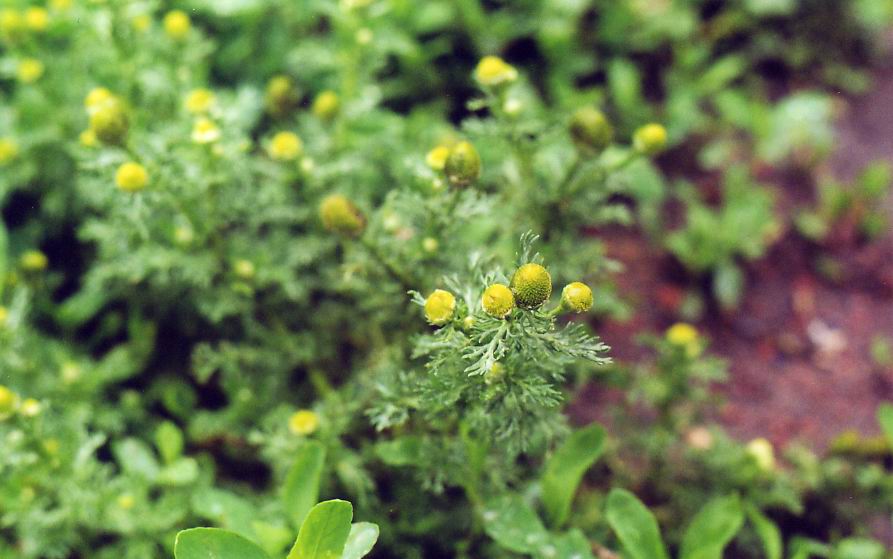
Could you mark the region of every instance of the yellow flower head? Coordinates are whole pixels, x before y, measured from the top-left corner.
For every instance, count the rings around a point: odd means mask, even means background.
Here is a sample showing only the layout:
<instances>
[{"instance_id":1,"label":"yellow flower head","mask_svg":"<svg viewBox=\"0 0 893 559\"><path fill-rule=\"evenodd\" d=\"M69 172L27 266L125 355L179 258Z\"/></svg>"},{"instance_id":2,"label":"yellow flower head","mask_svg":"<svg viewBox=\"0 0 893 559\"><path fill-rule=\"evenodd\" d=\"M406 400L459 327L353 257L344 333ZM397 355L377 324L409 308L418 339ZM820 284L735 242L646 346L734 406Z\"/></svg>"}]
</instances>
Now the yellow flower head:
<instances>
[{"instance_id":1,"label":"yellow flower head","mask_svg":"<svg viewBox=\"0 0 893 559\"><path fill-rule=\"evenodd\" d=\"M6 307L2 306L0 306L0 327L4 326L8 318L8 311Z\"/></svg>"},{"instance_id":2,"label":"yellow flower head","mask_svg":"<svg viewBox=\"0 0 893 559\"><path fill-rule=\"evenodd\" d=\"M94 147L98 144L98 140L94 131L90 127L81 132L79 136L79 141L83 147Z\"/></svg>"},{"instance_id":3,"label":"yellow flower head","mask_svg":"<svg viewBox=\"0 0 893 559\"><path fill-rule=\"evenodd\" d=\"M291 161L300 156L303 150L303 144L299 137L294 133L282 131L274 135L270 142L268 149L270 155L273 159L281 161Z\"/></svg>"},{"instance_id":4,"label":"yellow flower head","mask_svg":"<svg viewBox=\"0 0 893 559\"><path fill-rule=\"evenodd\" d=\"M244 280L251 280L255 275L255 266L251 261L244 259L239 259L234 262L233 267L233 271L236 276Z\"/></svg>"},{"instance_id":5,"label":"yellow flower head","mask_svg":"<svg viewBox=\"0 0 893 559\"><path fill-rule=\"evenodd\" d=\"M448 157L451 150L450 146L442 144L430 150L427 154L425 160L427 165L432 169L436 171L443 171Z\"/></svg>"},{"instance_id":6,"label":"yellow flower head","mask_svg":"<svg viewBox=\"0 0 893 559\"><path fill-rule=\"evenodd\" d=\"M267 85L265 97L265 101L269 112L274 115L279 116L286 114L299 102L298 93L293 81L290 77L283 75L277 75L270 79Z\"/></svg>"},{"instance_id":7,"label":"yellow flower head","mask_svg":"<svg viewBox=\"0 0 893 559\"><path fill-rule=\"evenodd\" d=\"M32 58L25 58L19 62L17 69L17 77L19 81L26 84L30 84L35 82L43 76L45 69L44 64L39 60Z\"/></svg>"},{"instance_id":8,"label":"yellow flower head","mask_svg":"<svg viewBox=\"0 0 893 559\"><path fill-rule=\"evenodd\" d=\"M300 410L291 415L288 422L289 430L296 435L307 436L312 434L318 429L320 421L318 415L314 412L310 410Z\"/></svg>"},{"instance_id":9,"label":"yellow flower head","mask_svg":"<svg viewBox=\"0 0 893 559\"><path fill-rule=\"evenodd\" d=\"M450 150L444 164L444 171L449 182L455 187L464 187L476 181L481 176L481 159L474 145L467 141L461 141L454 145Z\"/></svg>"},{"instance_id":10,"label":"yellow flower head","mask_svg":"<svg viewBox=\"0 0 893 559\"><path fill-rule=\"evenodd\" d=\"M150 28L152 23L152 17L148 14L141 14L134 17L131 21L133 28L137 31L142 33L146 31Z\"/></svg>"},{"instance_id":11,"label":"yellow flower head","mask_svg":"<svg viewBox=\"0 0 893 559\"><path fill-rule=\"evenodd\" d=\"M86 96L84 100L84 105L88 112L89 113L94 112L104 104L114 98L113 93L108 89L104 87L95 87Z\"/></svg>"},{"instance_id":12,"label":"yellow flower head","mask_svg":"<svg viewBox=\"0 0 893 559\"><path fill-rule=\"evenodd\" d=\"M0 166L4 166L14 160L18 154L18 145L10 138L0 138Z\"/></svg>"},{"instance_id":13,"label":"yellow flower head","mask_svg":"<svg viewBox=\"0 0 893 559\"><path fill-rule=\"evenodd\" d=\"M511 290L507 286L497 283L489 286L485 289L482 295L482 306L485 312L490 315L497 318L503 318L507 316L515 306L515 300Z\"/></svg>"},{"instance_id":14,"label":"yellow flower head","mask_svg":"<svg viewBox=\"0 0 893 559\"><path fill-rule=\"evenodd\" d=\"M184 105L187 111L194 114L200 114L208 112L212 108L216 102L216 98L213 92L204 88L198 88L189 92L184 102Z\"/></svg>"},{"instance_id":15,"label":"yellow flower head","mask_svg":"<svg viewBox=\"0 0 893 559\"><path fill-rule=\"evenodd\" d=\"M747 453L753 458L759 468L765 472L771 472L775 467L774 447L766 438L757 438L752 440L747 444L746 449Z\"/></svg>"},{"instance_id":16,"label":"yellow flower head","mask_svg":"<svg viewBox=\"0 0 893 559\"><path fill-rule=\"evenodd\" d=\"M23 28L24 24L23 18L19 11L11 8L6 8L0 11L0 32L4 35L13 35L19 32Z\"/></svg>"},{"instance_id":17,"label":"yellow flower head","mask_svg":"<svg viewBox=\"0 0 893 559\"><path fill-rule=\"evenodd\" d=\"M641 153L647 155L654 155L662 151L666 145L668 140L667 131L662 125L651 123L638 128L634 133L633 142L634 148Z\"/></svg>"},{"instance_id":18,"label":"yellow flower head","mask_svg":"<svg viewBox=\"0 0 893 559\"><path fill-rule=\"evenodd\" d=\"M191 136L192 141L199 144L206 144L216 142L221 136L221 132L218 126L210 119L202 117L197 120L194 125Z\"/></svg>"},{"instance_id":19,"label":"yellow flower head","mask_svg":"<svg viewBox=\"0 0 893 559\"><path fill-rule=\"evenodd\" d=\"M328 89L319 93L313 102L312 109L313 114L324 120L330 120L338 113L340 103L337 93Z\"/></svg>"},{"instance_id":20,"label":"yellow flower head","mask_svg":"<svg viewBox=\"0 0 893 559\"><path fill-rule=\"evenodd\" d=\"M40 414L42 410L42 406L40 402L33 398L27 398L21 403L20 410L21 415L28 417L34 417Z\"/></svg>"},{"instance_id":21,"label":"yellow flower head","mask_svg":"<svg viewBox=\"0 0 893 559\"><path fill-rule=\"evenodd\" d=\"M332 194L323 199L320 205L320 217L324 227L330 231L348 236L358 236L365 229L365 218L358 208L345 196L338 194Z\"/></svg>"},{"instance_id":22,"label":"yellow flower head","mask_svg":"<svg viewBox=\"0 0 893 559\"><path fill-rule=\"evenodd\" d=\"M591 288L582 282L572 282L564 287L562 291L561 304L565 308L578 313L586 312L592 307L593 301L593 294Z\"/></svg>"},{"instance_id":23,"label":"yellow flower head","mask_svg":"<svg viewBox=\"0 0 893 559\"><path fill-rule=\"evenodd\" d=\"M512 277L510 285L518 306L530 309L537 308L547 301L551 295L552 289L551 276L543 266L535 263L527 263L518 268Z\"/></svg>"},{"instance_id":24,"label":"yellow flower head","mask_svg":"<svg viewBox=\"0 0 893 559\"><path fill-rule=\"evenodd\" d=\"M33 6L25 10L24 18L25 24L28 29L35 32L42 32L47 29L49 22L49 18L47 10L41 7Z\"/></svg>"},{"instance_id":25,"label":"yellow flower head","mask_svg":"<svg viewBox=\"0 0 893 559\"><path fill-rule=\"evenodd\" d=\"M147 186L149 179L148 173L144 167L138 163L132 162L127 162L118 167L115 177L115 181L118 188L123 191L132 193L141 191Z\"/></svg>"},{"instance_id":26,"label":"yellow flower head","mask_svg":"<svg viewBox=\"0 0 893 559\"><path fill-rule=\"evenodd\" d=\"M481 85L489 87L495 87L511 83L517 79L518 73L516 69L497 56L486 56L479 61L474 71L474 77Z\"/></svg>"},{"instance_id":27,"label":"yellow flower head","mask_svg":"<svg viewBox=\"0 0 893 559\"><path fill-rule=\"evenodd\" d=\"M696 357L701 351L701 342L699 334L696 328L689 324L685 323L676 323L666 330L665 336L666 340L673 345L679 347L684 348L687 355L692 358Z\"/></svg>"},{"instance_id":28,"label":"yellow flower head","mask_svg":"<svg viewBox=\"0 0 893 559\"><path fill-rule=\"evenodd\" d=\"M187 36L191 28L191 21L188 15L184 12L180 10L172 10L166 14L163 20L163 24L165 31L170 38L177 40L182 40Z\"/></svg>"},{"instance_id":29,"label":"yellow flower head","mask_svg":"<svg viewBox=\"0 0 893 559\"><path fill-rule=\"evenodd\" d=\"M105 143L114 145L123 143L129 130L129 117L123 101L112 95L99 103L87 109L90 115L89 124L90 128L98 139Z\"/></svg>"},{"instance_id":30,"label":"yellow flower head","mask_svg":"<svg viewBox=\"0 0 893 559\"><path fill-rule=\"evenodd\" d=\"M425 302L424 309L426 318L430 324L437 326L441 326L449 322L453 317L456 305L456 301L453 294L445 290L435 289L428 297Z\"/></svg>"},{"instance_id":31,"label":"yellow flower head","mask_svg":"<svg viewBox=\"0 0 893 559\"><path fill-rule=\"evenodd\" d=\"M136 503L135 499L132 495L128 494L121 494L117 499L117 504L121 509L128 510L132 509Z\"/></svg>"},{"instance_id":32,"label":"yellow flower head","mask_svg":"<svg viewBox=\"0 0 893 559\"><path fill-rule=\"evenodd\" d=\"M18 395L7 387L0 384L0 420L5 419L11 415L16 409L18 405Z\"/></svg>"},{"instance_id":33,"label":"yellow flower head","mask_svg":"<svg viewBox=\"0 0 893 559\"><path fill-rule=\"evenodd\" d=\"M48 260L45 254L38 250L27 250L20 258L20 265L25 271L32 272L39 272L45 270L48 265Z\"/></svg>"}]
</instances>

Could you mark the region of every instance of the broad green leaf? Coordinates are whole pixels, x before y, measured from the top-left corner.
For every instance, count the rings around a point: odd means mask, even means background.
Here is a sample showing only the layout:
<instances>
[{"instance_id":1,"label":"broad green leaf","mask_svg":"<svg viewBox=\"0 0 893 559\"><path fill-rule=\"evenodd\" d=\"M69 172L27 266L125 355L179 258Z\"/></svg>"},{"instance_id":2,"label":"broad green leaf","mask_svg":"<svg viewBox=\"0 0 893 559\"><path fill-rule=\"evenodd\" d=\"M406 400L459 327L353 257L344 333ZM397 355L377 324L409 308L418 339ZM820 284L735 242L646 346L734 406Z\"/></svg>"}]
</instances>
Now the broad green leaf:
<instances>
[{"instance_id":1,"label":"broad green leaf","mask_svg":"<svg viewBox=\"0 0 893 559\"><path fill-rule=\"evenodd\" d=\"M706 504L694 518L684 534L680 552L680 559L722 559L723 550L739 531L744 521L744 515L739 497L735 495L716 498Z\"/></svg>"},{"instance_id":2,"label":"broad green leaf","mask_svg":"<svg viewBox=\"0 0 893 559\"><path fill-rule=\"evenodd\" d=\"M877 541L865 538L848 538L840 541L836 546L831 556L834 559L883 559L885 555L885 547Z\"/></svg>"},{"instance_id":3,"label":"broad green leaf","mask_svg":"<svg viewBox=\"0 0 893 559\"><path fill-rule=\"evenodd\" d=\"M668 555L662 539L657 521L645 505L631 492L621 489L613 489L608 496L606 510L606 517L609 524L617 536L630 559L668 559Z\"/></svg>"},{"instance_id":4,"label":"broad green leaf","mask_svg":"<svg viewBox=\"0 0 893 559\"><path fill-rule=\"evenodd\" d=\"M532 553L549 542L550 537L538 516L531 506L519 495L510 494L495 499L487 504L482 513L484 529L488 535L505 549L521 553Z\"/></svg>"},{"instance_id":5,"label":"broad green leaf","mask_svg":"<svg viewBox=\"0 0 893 559\"><path fill-rule=\"evenodd\" d=\"M138 439L128 438L121 441L113 446L113 451L117 461L123 470L129 474L141 477L149 481L153 481L158 477L159 471L159 465L151 449L144 443Z\"/></svg>"},{"instance_id":6,"label":"broad green leaf","mask_svg":"<svg viewBox=\"0 0 893 559\"><path fill-rule=\"evenodd\" d=\"M155 433L155 440L156 446L165 463L170 464L177 460L181 456L184 444L182 431L173 423L169 421L165 421L158 426Z\"/></svg>"},{"instance_id":7,"label":"broad green leaf","mask_svg":"<svg viewBox=\"0 0 893 559\"><path fill-rule=\"evenodd\" d=\"M379 536L379 528L376 524L365 522L360 522L352 525L341 559L360 559L368 554L373 548Z\"/></svg>"},{"instance_id":8,"label":"broad green leaf","mask_svg":"<svg viewBox=\"0 0 893 559\"><path fill-rule=\"evenodd\" d=\"M193 495L191 503L193 509L197 515L211 520L225 528L236 532L250 538L256 537L252 525L257 516L255 509L249 502L234 494L220 489L212 488L207 488L198 491Z\"/></svg>"},{"instance_id":9,"label":"broad green leaf","mask_svg":"<svg viewBox=\"0 0 893 559\"><path fill-rule=\"evenodd\" d=\"M252 521L251 526L256 535L256 539L260 546L270 555L274 557L280 557L292 542L294 537L292 530L284 525L276 525L261 521Z\"/></svg>"},{"instance_id":10,"label":"broad green leaf","mask_svg":"<svg viewBox=\"0 0 893 559\"><path fill-rule=\"evenodd\" d=\"M600 456L604 449L605 431L599 424L594 424L573 433L548 461L541 481L542 491L542 499L548 521L554 528L562 525L566 520L571 508L573 497L584 474Z\"/></svg>"},{"instance_id":11,"label":"broad green leaf","mask_svg":"<svg viewBox=\"0 0 893 559\"><path fill-rule=\"evenodd\" d=\"M876 413L878 422L889 444L893 447L893 404L885 402L880 404Z\"/></svg>"},{"instance_id":12,"label":"broad green leaf","mask_svg":"<svg viewBox=\"0 0 893 559\"><path fill-rule=\"evenodd\" d=\"M254 543L235 533L215 528L195 528L179 532L176 539L174 553L176 559L269 559L268 555Z\"/></svg>"},{"instance_id":13,"label":"broad green leaf","mask_svg":"<svg viewBox=\"0 0 893 559\"><path fill-rule=\"evenodd\" d=\"M188 457L180 459L161 469L157 478L158 483L173 486L179 486L193 483L199 477L199 466L195 459Z\"/></svg>"},{"instance_id":14,"label":"broad green leaf","mask_svg":"<svg viewBox=\"0 0 893 559\"><path fill-rule=\"evenodd\" d=\"M351 503L341 500L330 500L318 504L311 509L302 525L296 541L286 559L341 559L351 530L351 523L353 512Z\"/></svg>"},{"instance_id":15,"label":"broad green leaf","mask_svg":"<svg viewBox=\"0 0 893 559\"><path fill-rule=\"evenodd\" d=\"M591 544L583 534L583 533L575 529L555 537L554 537L548 547L535 554L535 557L545 559L561 558L562 559L593 559Z\"/></svg>"},{"instance_id":16,"label":"broad green leaf","mask_svg":"<svg viewBox=\"0 0 893 559\"><path fill-rule=\"evenodd\" d=\"M297 528L301 526L308 512L318 500L320 483L325 459L325 448L317 441L310 441L306 442L300 449L297 458L286 478L282 493L282 500L283 506L293 524Z\"/></svg>"},{"instance_id":17,"label":"broad green leaf","mask_svg":"<svg viewBox=\"0 0 893 559\"><path fill-rule=\"evenodd\" d=\"M752 504L748 504L746 508L747 515L750 522L762 543L766 559L782 559L783 544L781 532L777 525Z\"/></svg>"},{"instance_id":18,"label":"broad green leaf","mask_svg":"<svg viewBox=\"0 0 893 559\"><path fill-rule=\"evenodd\" d=\"M392 466L405 466L417 463L422 451L422 438L415 436L405 436L389 441L384 441L375 445L375 454L386 464Z\"/></svg>"}]
</instances>

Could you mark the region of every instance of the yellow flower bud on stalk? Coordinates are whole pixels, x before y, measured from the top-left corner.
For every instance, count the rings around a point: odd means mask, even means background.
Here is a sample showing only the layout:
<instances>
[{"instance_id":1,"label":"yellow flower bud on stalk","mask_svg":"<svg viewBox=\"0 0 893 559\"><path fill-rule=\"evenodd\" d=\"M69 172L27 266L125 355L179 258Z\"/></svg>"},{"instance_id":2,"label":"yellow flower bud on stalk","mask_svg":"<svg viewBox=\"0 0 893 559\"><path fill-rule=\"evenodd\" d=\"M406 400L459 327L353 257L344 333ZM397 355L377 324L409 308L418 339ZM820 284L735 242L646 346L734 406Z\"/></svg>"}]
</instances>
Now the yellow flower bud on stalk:
<instances>
[{"instance_id":1,"label":"yellow flower bud on stalk","mask_svg":"<svg viewBox=\"0 0 893 559\"><path fill-rule=\"evenodd\" d=\"M481 171L481 160L479 154L472 144L466 141L463 141L456 144L450 151L444 164L444 170L448 181L455 187L464 187L474 182L480 177Z\"/></svg>"},{"instance_id":2,"label":"yellow flower bud on stalk","mask_svg":"<svg viewBox=\"0 0 893 559\"><path fill-rule=\"evenodd\" d=\"M613 128L603 113L593 107L584 107L577 110L572 117L569 127L570 137L579 151L591 154L598 154L611 144L613 137Z\"/></svg>"},{"instance_id":3,"label":"yellow flower bud on stalk","mask_svg":"<svg viewBox=\"0 0 893 559\"><path fill-rule=\"evenodd\" d=\"M339 109L339 99L337 93L331 90L327 90L319 93L312 103L312 113L319 118L325 120L330 120L335 117Z\"/></svg>"},{"instance_id":4,"label":"yellow flower bud on stalk","mask_svg":"<svg viewBox=\"0 0 893 559\"><path fill-rule=\"evenodd\" d=\"M119 189L125 192L133 193L141 191L147 186L149 179L146 169L138 163L132 162L127 162L118 167L115 177L115 182Z\"/></svg>"},{"instance_id":5,"label":"yellow flower bud on stalk","mask_svg":"<svg viewBox=\"0 0 893 559\"><path fill-rule=\"evenodd\" d=\"M208 112L213 107L216 102L216 97L212 91L204 88L198 88L189 92L184 101L184 106L188 112L195 114L200 114Z\"/></svg>"},{"instance_id":6,"label":"yellow flower bud on stalk","mask_svg":"<svg viewBox=\"0 0 893 559\"><path fill-rule=\"evenodd\" d=\"M746 447L746 451L754 460L759 468L764 472L768 473L774 470L775 466L775 461L773 445L766 438L758 438L749 442Z\"/></svg>"},{"instance_id":7,"label":"yellow flower bud on stalk","mask_svg":"<svg viewBox=\"0 0 893 559\"><path fill-rule=\"evenodd\" d=\"M105 144L116 145L124 144L129 128L129 118L123 102L114 96L89 109L90 115L89 126L97 138Z\"/></svg>"},{"instance_id":8,"label":"yellow flower bud on stalk","mask_svg":"<svg viewBox=\"0 0 893 559\"><path fill-rule=\"evenodd\" d=\"M265 100L268 111L275 116L281 116L288 113L297 105L299 98L296 88L291 78L283 75L279 75L270 79L266 89Z\"/></svg>"},{"instance_id":9,"label":"yellow flower bud on stalk","mask_svg":"<svg viewBox=\"0 0 893 559\"><path fill-rule=\"evenodd\" d=\"M455 297L452 293L439 289L435 289L428 297L425 302L424 309L426 318L431 325L438 326L442 326L446 324L453 318L456 305Z\"/></svg>"},{"instance_id":10,"label":"yellow flower bud on stalk","mask_svg":"<svg viewBox=\"0 0 893 559\"><path fill-rule=\"evenodd\" d=\"M636 130L634 134L633 141L634 148L639 152L645 155L652 156L662 151L665 147L668 141L666 129L661 125L652 123L643 126Z\"/></svg>"},{"instance_id":11,"label":"yellow flower bud on stalk","mask_svg":"<svg viewBox=\"0 0 893 559\"><path fill-rule=\"evenodd\" d=\"M700 354L702 347L700 337L696 328L689 324L685 323L676 323L666 330L665 338L668 342L673 345L684 349L686 354L690 358L695 358Z\"/></svg>"},{"instance_id":12,"label":"yellow flower bud on stalk","mask_svg":"<svg viewBox=\"0 0 893 559\"><path fill-rule=\"evenodd\" d=\"M17 144L10 138L0 138L0 166L6 165L15 159L19 152Z\"/></svg>"},{"instance_id":13,"label":"yellow flower bud on stalk","mask_svg":"<svg viewBox=\"0 0 893 559\"><path fill-rule=\"evenodd\" d=\"M578 313L586 312L592 307L593 301L593 296L591 288L582 282L573 282L563 287L561 299L561 306L568 310Z\"/></svg>"},{"instance_id":14,"label":"yellow flower bud on stalk","mask_svg":"<svg viewBox=\"0 0 893 559\"><path fill-rule=\"evenodd\" d=\"M37 81L43 76L45 69L44 64L39 60L32 58L25 58L19 62L17 69L17 77L20 82L27 84L31 84Z\"/></svg>"},{"instance_id":15,"label":"yellow flower bud on stalk","mask_svg":"<svg viewBox=\"0 0 893 559\"><path fill-rule=\"evenodd\" d=\"M306 436L313 434L318 429L320 421L318 415L314 412L310 410L299 410L290 416L288 423L290 431L295 435Z\"/></svg>"},{"instance_id":16,"label":"yellow flower bud on stalk","mask_svg":"<svg viewBox=\"0 0 893 559\"><path fill-rule=\"evenodd\" d=\"M361 234L365 227L365 218L356 206L348 199L344 196L339 194L334 194L326 197L320 204L320 215L322 223L327 230L347 236L357 236Z\"/></svg>"},{"instance_id":17,"label":"yellow flower bud on stalk","mask_svg":"<svg viewBox=\"0 0 893 559\"><path fill-rule=\"evenodd\" d=\"M486 56L479 61L474 71L474 77L482 86L495 88L507 85L515 81L518 76L517 70L498 56Z\"/></svg>"},{"instance_id":18,"label":"yellow flower bud on stalk","mask_svg":"<svg viewBox=\"0 0 893 559\"><path fill-rule=\"evenodd\" d=\"M512 278L510 285L518 306L527 309L534 309L545 303L551 295L552 289L551 276L543 266L533 263L523 265L517 269Z\"/></svg>"},{"instance_id":19,"label":"yellow flower bud on stalk","mask_svg":"<svg viewBox=\"0 0 893 559\"><path fill-rule=\"evenodd\" d=\"M38 250L29 250L22 254L20 258L20 264L23 269L28 272L40 272L44 270L48 267L48 260L45 254Z\"/></svg>"},{"instance_id":20,"label":"yellow flower bud on stalk","mask_svg":"<svg viewBox=\"0 0 893 559\"><path fill-rule=\"evenodd\" d=\"M506 285L496 283L489 286L485 289L482 295L482 306L485 312L491 316L498 318L505 318L512 310L515 306L515 298L511 291Z\"/></svg>"},{"instance_id":21,"label":"yellow flower bud on stalk","mask_svg":"<svg viewBox=\"0 0 893 559\"><path fill-rule=\"evenodd\" d=\"M172 10L166 14L163 20L163 26L166 33L169 37L175 40L181 40L186 38L191 28L191 21L189 16L184 12L180 10Z\"/></svg>"},{"instance_id":22,"label":"yellow flower bud on stalk","mask_svg":"<svg viewBox=\"0 0 893 559\"><path fill-rule=\"evenodd\" d=\"M303 150L303 144L299 137L294 133L283 131L274 135L270 142L268 150L271 158L280 161L291 161L300 156Z\"/></svg>"}]
</instances>

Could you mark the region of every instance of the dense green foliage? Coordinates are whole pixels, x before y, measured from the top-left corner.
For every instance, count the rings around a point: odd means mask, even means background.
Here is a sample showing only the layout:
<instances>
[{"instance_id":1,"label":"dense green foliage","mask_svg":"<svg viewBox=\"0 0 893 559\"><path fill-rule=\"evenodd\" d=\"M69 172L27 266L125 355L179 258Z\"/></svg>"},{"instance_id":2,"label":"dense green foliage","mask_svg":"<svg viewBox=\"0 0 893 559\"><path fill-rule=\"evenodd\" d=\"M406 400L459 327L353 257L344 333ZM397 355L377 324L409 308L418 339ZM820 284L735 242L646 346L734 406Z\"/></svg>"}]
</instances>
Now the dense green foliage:
<instances>
[{"instance_id":1,"label":"dense green foliage","mask_svg":"<svg viewBox=\"0 0 893 559\"><path fill-rule=\"evenodd\" d=\"M782 464L763 438L742 446L711 424L712 383L724 380L727 364L705 354L707 340L684 323L642 340L650 359L616 364L588 318L625 317L631 304L616 295L618 264L607 257L599 228L637 227L708 288L691 296L733 310L747 284L741 267L765 254L783 230L771 193L752 174L754 160L811 173L833 147L833 103L824 88L865 89L879 34L893 18L893 6L883 0L674 0L427 1L387 0L49 0L6 0L0 10L0 554L4 558L232 558L489 557L682 559L734 557L871 559L887 553L869 531L869 521L890 512L893 486L889 465L893 410L878 413L887 441L844 436L826 460L795 446ZM811 242L825 246L841 226L854 232L843 241L867 242L884 231L879 208L890 182L888 168L868 167L852 189L826 178L814 207L802 208L795 226ZM620 389L623 397L601 412L606 424L574 428L564 410L576 388L591 381ZM722 176L719 202L708 200L684 174ZM684 209L679 223L666 217L672 204Z\"/></svg>"}]
</instances>

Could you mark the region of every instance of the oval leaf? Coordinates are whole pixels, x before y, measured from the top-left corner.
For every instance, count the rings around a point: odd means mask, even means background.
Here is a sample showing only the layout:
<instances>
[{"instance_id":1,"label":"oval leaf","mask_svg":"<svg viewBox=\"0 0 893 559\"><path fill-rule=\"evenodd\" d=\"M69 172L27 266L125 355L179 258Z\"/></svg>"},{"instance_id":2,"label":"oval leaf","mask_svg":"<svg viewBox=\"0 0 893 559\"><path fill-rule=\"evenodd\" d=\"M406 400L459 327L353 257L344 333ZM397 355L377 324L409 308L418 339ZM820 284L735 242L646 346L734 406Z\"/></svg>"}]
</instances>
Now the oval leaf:
<instances>
[{"instance_id":1,"label":"oval leaf","mask_svg":"<svg viewBox=\"0 0 893 559\"><path fill-rule=\"evenodd\" d=\"M351 530L351 522L353 514L352 506L349 502L341 500L330 500L318 504L311 509L302 525L297 539L287 559L341 559Z\"/></svg>"},{"instance_id":2,"label":"oval leaf","mask_svg":"<svg viewBox=\"0 0 893 559\"><path fill-rule=\"evenodd\" d=\"M630 492L622 489L613 489L610 493L607 500L606 516L609 524L616 534L624 549L631 559L668 559L668 555L661 537L658 524L652 513L648 509L637 497Z\"/></svg>"},{"instance_id":3,"label":"oval leaf","mask_svg":"<svg viewBox=\"0 0 893 559\"><path fill-rule=\"evenodd\" d=\"M744 521L744 516L739 497L734 495L714 499L706 504L691 522L683 537L680 554L680 559L722 559L723 550L739 531Z\"/></svg>"},{"instance_id":4,"label":"oval leaf","mask_svg":"<svg viewBox=\"0 0 893 559\"><path fill-rule=\"evenodd\" d=\"M320 483L325 459L325 449L321 443L312 440L306 442L300 449L297 457L285 480L282 493L282 502L284 508L295 528L301 527L307 514L318 500Z\"/></svg>"},{"instance_id":5,"label":"oval leaf","mask_svg":"<svg viewBox=\"0 0 893 559\"><path fill-rule=\"evenodd\" d=\"M568 439L555 453L547 463L541 482L542 488L542 499L548 521L556 528L565 522L570 511L573 497L584 474L601 455L604 449L605 431L599 424L594 424L573 433Z\"/></svg>"},{"instance_id":6,"label":"oval leaf","mask_svg":"<svg viewBox=\"0 0 893 559\"><path fill-rule=\"evenodd\" d=\"M174 552L176 559L269 559L268 555L254 543L235 533L215 528L195 528L179 532L176 538Z\"/></svg>"},{"instance_id":7,"label":"oval leaf","mask_svg":"<svg viewBox=\"0 0 893 559\"><path fill-rule=\"evenodd\" d=\"M368 554L373 548L379 536L379 528L376 524L365 522L360 522L352 525L344 551L342 555L342 559L360 559Z\"/></svg>"}]
</instances>

